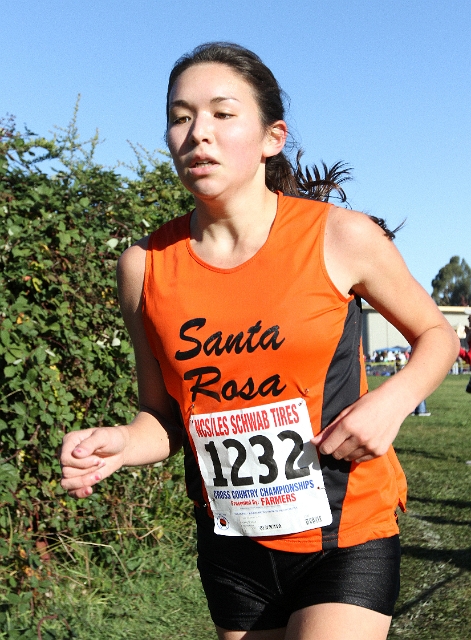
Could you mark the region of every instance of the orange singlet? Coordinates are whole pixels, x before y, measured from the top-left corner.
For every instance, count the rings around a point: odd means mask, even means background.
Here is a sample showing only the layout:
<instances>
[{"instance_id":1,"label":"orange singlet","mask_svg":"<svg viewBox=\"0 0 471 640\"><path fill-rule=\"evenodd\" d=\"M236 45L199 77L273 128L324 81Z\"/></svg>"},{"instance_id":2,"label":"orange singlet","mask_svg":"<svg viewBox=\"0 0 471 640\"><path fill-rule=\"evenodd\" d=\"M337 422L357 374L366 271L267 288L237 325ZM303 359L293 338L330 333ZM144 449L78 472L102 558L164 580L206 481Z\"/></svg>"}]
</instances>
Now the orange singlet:
<instances>
[{"instance_id":1,"label":"orange singlet","mask_svg":"<svg viewBox=\"0 0 471 640\"><path fill-rule=\"evenodd\" d=\"M174 219L150 235L147 251L143 309L144 323L151 348L161 367L167 391L179 404L187 434L185 461L188 496L200 505L209 503L208 496L196 462L195 446L189 430L190 419L233 410L255 408L295 398L305 400L314 435L324 428L344 409L367 391L361 344L361 303L357 296L343 297L327 275L323 255L323 241L329 204L279 194L277 213L267 241L250 260L232 269L222 269L206 264L192 251L190 243L190 214ZM320 457L323 479L332 514L332 522L328 525L287 535L255 537L262 545L281 550L307 552L359 544L375 538L390 537L398 532L395 514L397 506L404 508L406 496L405 477L392 447L387 454L371 461L358 464L325 456ZM242 427L240 420L229 433L228 425L209 421L206 433L231 436L228 446L234 446L236 428L256 431L264 426L255 424ZM264 468L276 474L278 467L265 459ZM244 482L243 467L235 472L235 480ZM288 426L288 417L277 414L277 419ZM219 484L223 487L228 481L219 473ZM260 481L270 482L267 474Z\"/></svg>"}]
</instances>

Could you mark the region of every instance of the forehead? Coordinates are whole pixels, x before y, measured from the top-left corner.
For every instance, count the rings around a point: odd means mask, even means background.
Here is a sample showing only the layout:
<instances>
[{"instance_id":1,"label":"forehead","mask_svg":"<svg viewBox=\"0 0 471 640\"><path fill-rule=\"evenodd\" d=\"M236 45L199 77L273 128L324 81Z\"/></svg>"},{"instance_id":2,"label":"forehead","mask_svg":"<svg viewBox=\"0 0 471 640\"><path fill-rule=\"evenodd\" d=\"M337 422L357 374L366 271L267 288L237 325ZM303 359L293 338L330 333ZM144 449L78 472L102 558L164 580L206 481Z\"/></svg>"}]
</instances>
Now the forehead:
<instances>
[{"instance_id":1,"label":"forehead","mask_svg":"<svg viewBox=\"0 0 471 640\"><path fill-rule=\"evenodd\" d=\"M173 101L189 97L194 98L205 98L224 97L240 99L255 99L252 87L238 72L228 65L221 63L205 63L194 64L181 73L177 78L169 94L169 103L171 107Z\"/></svg>"}]
</instances>

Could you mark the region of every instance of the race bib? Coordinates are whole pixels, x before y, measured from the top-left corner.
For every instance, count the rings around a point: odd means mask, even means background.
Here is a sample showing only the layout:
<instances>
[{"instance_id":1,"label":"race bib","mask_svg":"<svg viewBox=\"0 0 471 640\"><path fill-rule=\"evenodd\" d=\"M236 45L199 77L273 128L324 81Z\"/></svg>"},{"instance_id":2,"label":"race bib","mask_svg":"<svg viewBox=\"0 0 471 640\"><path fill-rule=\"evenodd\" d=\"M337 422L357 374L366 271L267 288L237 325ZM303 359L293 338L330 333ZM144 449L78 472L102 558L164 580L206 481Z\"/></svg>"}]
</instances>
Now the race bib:
<instances>
[{"instance_id":1,"label":"race bib","mask_svg":"<svg viewBox=\"0 0 471 640\"><path fill-rule=\"evenodd\" d=\"M313 434L305 399L297 398L250 408L191 416L189 427L196 448L199 465L214 517L216 533L220 535L254 537L291 534L331 524L332 517L315 446L309 441Z\"/></svg>"}]
</instances>

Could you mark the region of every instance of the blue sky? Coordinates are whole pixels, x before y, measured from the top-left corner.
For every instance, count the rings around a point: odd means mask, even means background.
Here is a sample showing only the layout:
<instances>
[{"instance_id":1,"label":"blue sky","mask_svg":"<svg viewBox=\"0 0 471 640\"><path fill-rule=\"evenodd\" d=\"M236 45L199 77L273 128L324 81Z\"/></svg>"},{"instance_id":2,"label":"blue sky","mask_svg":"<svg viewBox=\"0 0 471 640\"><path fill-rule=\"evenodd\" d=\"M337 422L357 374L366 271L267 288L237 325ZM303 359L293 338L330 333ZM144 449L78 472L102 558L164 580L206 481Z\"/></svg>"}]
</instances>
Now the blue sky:
<instances>
[{"instance_id":1,"label":"blue sky","mask_svg":"<svg viewBox=\"0 0 471 640\"><path fill-rule=\"evenodd\" d=\"M347 185L347 194L352 207L387 219L391 228L408 219L396 242L414 276L430 292L432 279L454 254L471 261L469 188L471 183L471 6L468 0L447 0L446 4L424 0L355 0L320 1L316 0L237 0L199 0L2 0L0 115L15 114L19 128L25 125L42 136L70 120L78 93L82 94L77 124L83 139L92 136L97 127L104 142L98 149L96 159L107 166L133 159L127 139L151 150L164 147L165 97L168 74L176 58L200 43L214 39L235 41L256 51L271 69L290 98L288 122L309 163L345 161L353 167L355 181Z\"/></svg>"}]
</instances>

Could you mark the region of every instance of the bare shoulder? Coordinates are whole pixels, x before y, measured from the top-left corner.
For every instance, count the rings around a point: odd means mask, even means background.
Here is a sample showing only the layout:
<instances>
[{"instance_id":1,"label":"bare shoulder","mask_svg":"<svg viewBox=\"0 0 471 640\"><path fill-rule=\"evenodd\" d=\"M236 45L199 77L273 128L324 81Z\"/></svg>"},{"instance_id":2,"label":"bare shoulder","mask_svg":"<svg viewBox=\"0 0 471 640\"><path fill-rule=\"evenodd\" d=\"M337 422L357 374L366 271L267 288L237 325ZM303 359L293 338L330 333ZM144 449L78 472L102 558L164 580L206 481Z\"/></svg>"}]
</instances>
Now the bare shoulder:
<instances>
[{"instance_id":1,"label":"bare shoulder","mask_svg":"<svg viewBox=\"0 0 471 640\"><path fill-rule=\"evenodd\" d=\"M141 298L145 272L146 252L148 244L148 237L145 237L124 251L118 260L117 269L118 291L121 308L124 315L128 311L135 311L139 304Z\"/></svg>"},{"instance_id":2,"label":"bare shoulder","mask_svg":"<svg viewBox=\"0 0 471 640\"><path fill-rule=\"evenodd\" d=\"M141 275L143 276L145 271L145 264L147 245L148 247L149 236L146 236L124 251L118 260L117 269L118 277L133 277Z\"/></svg>"},{"instance_id":3,"label":"bare shoulder","mask_svg":"<svg viewBox=\"0 0 471 640\"><path fill-rule=\"evenodd\" d=\"M344 250L353 249L358 249L374 241L380 241L385 244L390 243L389 239L382 228L367 215L361 212L332 206L329 212L326 228L326 241L330 241L336 245L340 242Z\"/></svg>"},{"instance_id":4,"label":"bare shoulder","mask_svg":"<svg viewBox=\"0 0 471 640\"><path fill-rule=\"evenodd\" d=\"M348 210L333 206L330 210L326 226L324 242L324 257L327 270L334 283L343 294L347 295L354 286L363 282L371 270L380 270L383 263L390 265L391 261L403 263L402 259L394 244L386 235L383 229L365 214L357 211Z\"/></svg>"},{"instance_id":5,"label":"bare shoulder","mask_svg":"<svg viewBox=\"0 0 471 640\"><path fill-rule=\"evenodd\" d=\"M327 224L325 242L325 261L328 272L335 285L343 293L354 292L368 302L396 327L411 343L429 327L442 325L446 322L430 296L411 275L400 253L381 227L366 215L358 212L332 208Z\"/></svg>"}]
</instances>

